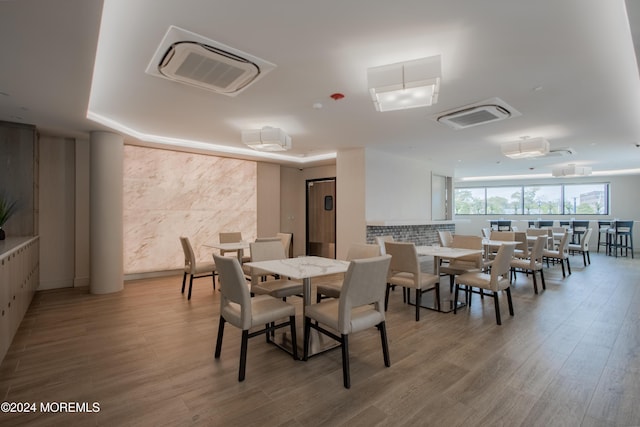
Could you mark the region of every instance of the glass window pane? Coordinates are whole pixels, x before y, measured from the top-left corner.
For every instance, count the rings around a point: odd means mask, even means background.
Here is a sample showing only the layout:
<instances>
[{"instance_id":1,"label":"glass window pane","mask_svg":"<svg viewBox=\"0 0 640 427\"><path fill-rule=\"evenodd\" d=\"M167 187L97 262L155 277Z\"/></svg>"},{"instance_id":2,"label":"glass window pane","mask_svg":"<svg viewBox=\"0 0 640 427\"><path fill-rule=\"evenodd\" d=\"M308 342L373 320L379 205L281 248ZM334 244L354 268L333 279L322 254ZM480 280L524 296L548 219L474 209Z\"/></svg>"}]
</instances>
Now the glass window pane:
<instances>
[{"instance_id":1,"label":"glass window pane","mask_svg":"<svg viewBox=\"0 0 640 427\"><path fill-rule=\"evenodd\" d=\"M524 186L524 214L531 215L561 214L562 188L559 184L552 186Z\"/></svg>"},{"instance_id":2,"label":"glass window pane","mask_svg":"<svg viewBox=\"0 0 640 427\"><path fill-rule=\"evenodd\" d=\"M485 214L485 188L458 188L454 190L454 197L455 215L481 215Z\"/></svg>"},{"instance_id":3,"label":"glass window pane","mask_svg":"<svg viewBox=\"0 0 640 427\"><path fill-rule=\"evenodd\" d=\"M565 185L564 189L565 193L564 214L570 215L591 214L608 214L607 192L607 184L598 183L596 184L587 184Z\"/></svg>"},{"instance_id":4,"label":"glass window pane","mask_svg":"<svg viewBox=\"0 0 640 427\"><path fill-rule=\"evenodd\" d=\"M519 187L491 187L487 188L487 214L522 214L522 187L518 186Z\"/></svg>"}]
</instances>

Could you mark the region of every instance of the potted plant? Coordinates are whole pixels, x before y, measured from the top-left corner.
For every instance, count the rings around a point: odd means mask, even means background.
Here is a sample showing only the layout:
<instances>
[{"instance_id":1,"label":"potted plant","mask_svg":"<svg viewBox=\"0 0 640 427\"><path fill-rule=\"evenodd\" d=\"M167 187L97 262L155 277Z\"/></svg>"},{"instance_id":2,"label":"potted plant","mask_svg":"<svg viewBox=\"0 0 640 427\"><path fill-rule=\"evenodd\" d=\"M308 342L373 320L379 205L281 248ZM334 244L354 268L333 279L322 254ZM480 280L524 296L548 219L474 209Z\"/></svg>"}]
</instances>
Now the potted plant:
<instances>
[{"instance_id":1,"label":"potted plant","mask_svg":"<svg viewBox=\"0 0 640 427\"><path fill-rule=\"evenodd\" d=\"M6 197L0 197L0 240L4 240L6 236L4 231L2 227L9 219L15 211L16 201L10 202Z\"/></svg>"}]
</instances>

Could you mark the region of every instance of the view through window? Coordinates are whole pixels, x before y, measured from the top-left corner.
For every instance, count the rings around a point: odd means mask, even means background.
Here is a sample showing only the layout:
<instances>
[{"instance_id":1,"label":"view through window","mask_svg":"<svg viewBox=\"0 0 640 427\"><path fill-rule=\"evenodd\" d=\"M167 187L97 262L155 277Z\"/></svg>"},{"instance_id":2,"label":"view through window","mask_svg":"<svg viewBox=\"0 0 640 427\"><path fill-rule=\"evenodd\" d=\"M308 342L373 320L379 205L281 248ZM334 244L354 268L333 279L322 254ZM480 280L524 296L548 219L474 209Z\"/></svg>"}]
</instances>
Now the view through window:
<instances>
[{"instance_id":1,"label":"view through window","mask_svg":"<svg viewBox=\"0 0 640 427\"><path fill-rule=\"evenodd\" d=\"M484 187L456 188L454 192L455 214L460 215L579 215L608 214L609 184L605 183L592 183L588 184L574 184L526 186Z\"/></svg>"}]
</instances>

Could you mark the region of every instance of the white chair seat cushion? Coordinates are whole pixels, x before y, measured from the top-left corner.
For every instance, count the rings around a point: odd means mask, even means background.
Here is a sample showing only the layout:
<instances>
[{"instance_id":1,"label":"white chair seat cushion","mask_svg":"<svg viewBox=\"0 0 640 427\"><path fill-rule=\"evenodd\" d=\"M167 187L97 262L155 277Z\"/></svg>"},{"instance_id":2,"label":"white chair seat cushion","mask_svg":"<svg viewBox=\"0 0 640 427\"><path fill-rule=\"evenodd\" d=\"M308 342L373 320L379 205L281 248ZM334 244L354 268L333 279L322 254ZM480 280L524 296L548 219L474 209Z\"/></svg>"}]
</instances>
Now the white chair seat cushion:
<instances>
[{"instance_id":1,"label":"white chair seat cushion","mask_svg":"<svg viewBox=\"0 0 640 427\"><path fill-rule=\"evenodd\" d=\"M557 258L562 258L562 259L566 258L566 257L565 253L561 251L549 250L545 250L543 251L543 255L544 257Z\"/></svg>"},{"instance_id":2,"label":"white chair seat cushion","mask_svg":"<svg viewBox=\"0 0 640 427\"><path fill-rule=\"evenodd\" d=\"M212 263L198 263L196 268L191 270L195 270L190 272L192 274L196 274L211 273L216 270L216 268L215 264L211 262Z\"/></svg>"},{"instance_id":3,"label":"white chair seat cushion","mask_svg":"<svg viewBox=\"0 0 640 427\"><path fill-rule=\"evenodd\" d=\"M317 292L328 297L339 298L342 288L342 283L323 283L317 285Z\"/></svg>"},{"instance_id":4,"label":"white chair seat cushion","mask_svg":"<svg viewBox=\"0 0 640 427\"><path fill-rule=\"evenodd\" d=\"M580 244L574 244L570 243L568 246L569 251L570 250L577 251L582 251L582 245Z\"/></svg>"},{"instance_id":5,"label":"white chair seat cushion","mask_svg":"<svg viewBox=\"0 0 640 427\"><path fill-rule=\"evenodd\" d=\"M421 273L419 282L416 284L413 274L405 272L401 272L392 275L389 279L389 283L395 285L410 288L424 289L430 287L439 282L439 277L432 274L426 273Z\"/></svg>"},{"instance_id":6,"label":"white chair seat cushion","mask_svg":"<svg viewBox=\"0 0 640 427\"><path fill-rule=\"evenodd\" d=\"M471 273L466 273L458 277L457 283L468 286L491 290L501 290L507 289L510 285L509 280L501 276L497 282L497 289L491 289L491 275L486 273L478 272L473 272Z\"/></svg>"},{"instance_id":7,"label":"white chair seat cushion","mask_svg":"<svg viewBox=\"0 0 640 427\"><path fill-rule=\"evenodd\" d=\"M283 279L279 280L268 280L264 282L259 282L251 287L251 290L254 294L261 295L267 294L277 298L281 298L298 294L302 294L303 290L303 285L299 282Z\"/></svg>"},{"instance_id":8,"label":"white chair seat cushion","mask_svg":"<svg viewBox=\"0 0 640 427\"><path fill-rule=\"evenodd\" d=\"M510 262L510 266L516 268L527 270L531 269L531 261L528 259L519 259L515 258ZM543 267L542 263L538 262L536 262L534 266L534 270L541 270Z\"/></svg>"},{"instance_id":9,"label":"white chair seat cushion","mask_svg":"<svg viewBox=\"0 0 640 427\"><path fill-rule=\"evenodd\" d=\"M260 295L255 297L251 298L252 312L251 327L259 325L263 326L273 321L295 315L295 307L279 299L266 295ZM239 328L243 329L241 322L241 308L239 304L234 303L230 303L223 308L221 315L222 315L226 321Z\"/></svg>"},{"instance_id":10,"label":"white chair seat cushion","mask_svg":"<svg viewBox=\"0 0 640 427\"><path fill-rule=\"evenodd\" d=\"M448 265L444 265L440 267L440 273L451 275L459 275L468 272L476 271L480 271L475 262L459 261L453 260Z\"/></svg>"},{"instance_id":11,"label":"white chair seat cushion","mask_svg":"<svg viewBox=\"0 0 640 427\"><path fill-rule=\"evenodd\" d=\"M338 324L339 314L338 316L339 304L339 300L332 300L306 306L305 311L305 315L310 318L330 327L341 334L348 334L353 333L373 327L385 320L383 315L371 305L362 306L353 309L350 323L347 330L340 330Z\"/></svg>"}]
</instances>

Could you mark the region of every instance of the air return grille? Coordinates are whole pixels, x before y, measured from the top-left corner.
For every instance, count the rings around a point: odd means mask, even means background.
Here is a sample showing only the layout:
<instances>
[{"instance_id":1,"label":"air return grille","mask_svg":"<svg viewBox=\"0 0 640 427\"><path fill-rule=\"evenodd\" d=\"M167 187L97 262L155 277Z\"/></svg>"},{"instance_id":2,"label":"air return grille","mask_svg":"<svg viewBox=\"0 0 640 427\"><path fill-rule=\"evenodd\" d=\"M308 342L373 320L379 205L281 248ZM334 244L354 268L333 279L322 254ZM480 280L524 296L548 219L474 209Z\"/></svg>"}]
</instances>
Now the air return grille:
<instances>
[{"instance_id":1,"label":"air return grille","mask_svg":"<svg viewBox=\"0 0 640 427\"><path fill-rule=\"evenodd\" d=\"M147 73L178 82L198 87L231 96L235 96L276 66L275 65L245 53L179 28L172 26L167 33L147 69Z\"/></svg>"},{"instance_id":2,"label":"air return grille","mask_svg":"<svg viewBox=\"0 0 640 427\"><path fill-rule=\"evenodd\" d=\"M512 117L519 116L520 114L501 100L497 98L467 106L454 110L438 114L435 119L439 122L457 130L503 120Z\"/></svg>"}]
</instances>

